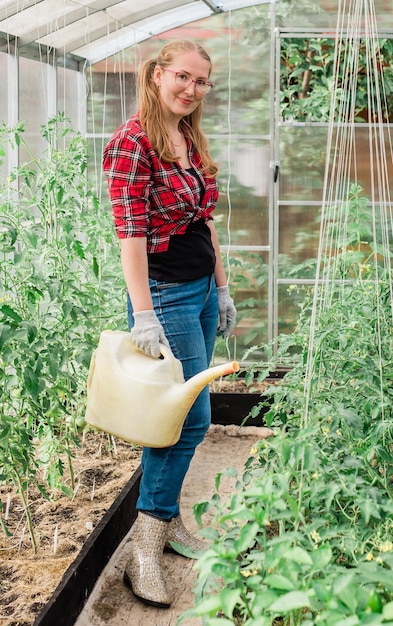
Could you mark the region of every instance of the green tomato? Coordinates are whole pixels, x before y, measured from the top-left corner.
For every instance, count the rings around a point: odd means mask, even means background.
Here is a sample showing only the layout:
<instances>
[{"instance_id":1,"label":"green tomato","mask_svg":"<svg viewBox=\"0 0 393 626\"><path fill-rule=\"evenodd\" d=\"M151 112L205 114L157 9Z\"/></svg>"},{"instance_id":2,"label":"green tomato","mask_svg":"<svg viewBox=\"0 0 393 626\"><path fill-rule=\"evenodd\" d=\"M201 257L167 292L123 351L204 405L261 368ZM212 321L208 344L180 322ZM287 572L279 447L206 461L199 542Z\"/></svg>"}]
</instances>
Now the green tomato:
<instances>
[{"instance_id":1,"label":"green tomato","mask_svg":"<svg viewBox=\"0 0 393 626\"><path fill-rule=\"evenodd\" d=\"M85 428L87 424L85 420L84 416L79 416L75 418L75 416L73 415L68 415L66 419L66 424L72 428L80 430Z\"/></svg>"},{"instance_id":2,"label":"green tomato","mask_svg":"<svg viewBox=\"0 0 393 626\"><path fill-rule=\"evenodd\" d=\"M378 592L374 589L372 589L369 594L366 607L366 611L368 611L374 613L381 613L382 611L383 605L381 597Z\"/></svg>"},{"instance_id":3,"label":"green tomato","mask_svg":"<svg viewBox=\"0 0 393 626\"><path fill-rule=\"evenodd\" d=\"M85 419L84 416L78 416L75 421L76 425L79 428L77 429L82 429L86 427L87 424Z\"/></svg>"}]
</instances>

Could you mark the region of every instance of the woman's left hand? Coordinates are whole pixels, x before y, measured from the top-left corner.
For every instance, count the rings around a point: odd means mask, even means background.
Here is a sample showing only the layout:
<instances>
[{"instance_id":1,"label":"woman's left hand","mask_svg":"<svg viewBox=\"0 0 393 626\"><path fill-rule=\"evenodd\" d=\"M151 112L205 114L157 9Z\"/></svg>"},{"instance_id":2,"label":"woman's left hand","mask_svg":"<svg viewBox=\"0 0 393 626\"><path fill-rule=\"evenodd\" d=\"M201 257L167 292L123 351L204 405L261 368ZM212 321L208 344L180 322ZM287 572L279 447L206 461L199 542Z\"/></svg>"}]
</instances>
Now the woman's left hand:
<instances>
[{"instance_id":1,"label":"woman's left hand","mask_svg":"<svg viewBox=\"0 0 393 626\"><path fill-rule=\"evenodd\" d=\"M218 334L228 337L235 326L237 312L232 298L229 293L229 289L227 285L221 287L217 287L219 318Z\"/></svg>"}]
</instances>

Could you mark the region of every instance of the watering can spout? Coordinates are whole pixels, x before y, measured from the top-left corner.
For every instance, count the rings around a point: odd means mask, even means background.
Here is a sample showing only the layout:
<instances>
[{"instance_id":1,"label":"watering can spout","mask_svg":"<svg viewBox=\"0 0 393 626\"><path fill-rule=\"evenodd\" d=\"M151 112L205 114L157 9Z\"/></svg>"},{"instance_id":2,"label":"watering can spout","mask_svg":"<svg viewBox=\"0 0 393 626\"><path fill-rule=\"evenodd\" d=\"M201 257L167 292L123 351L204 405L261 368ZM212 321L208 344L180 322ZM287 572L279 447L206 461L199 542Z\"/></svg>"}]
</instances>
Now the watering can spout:
<instances>
[{"instance_id":1,"label":"watering can spout","mask_svg":"<svg viewBox=\"0 0 393 626\"><path fill-rule=\"evenodd\" d=\"M162 397L163 403L166 399L169 406L177 406L178 411L182 414L183 420L201 392L208 384L217 378L229 374L234 373L239 371L239 365L237 361L233 361L206 369L184 382L174 385L168 389L166 394Z\"/></svg>"},{"instance_id":2,"label":"watering can spout","mask_svg":"<svg viewBox=\"0 0 393 626\"><path fill-rule=\"evenodd\" d=\"M238 372L239 370L239 364L236 360L209 368L195 375L183 384L185 394L194 396L194 400L205 386L214 380L222 376Z\"/></svg>"}]
</instances>

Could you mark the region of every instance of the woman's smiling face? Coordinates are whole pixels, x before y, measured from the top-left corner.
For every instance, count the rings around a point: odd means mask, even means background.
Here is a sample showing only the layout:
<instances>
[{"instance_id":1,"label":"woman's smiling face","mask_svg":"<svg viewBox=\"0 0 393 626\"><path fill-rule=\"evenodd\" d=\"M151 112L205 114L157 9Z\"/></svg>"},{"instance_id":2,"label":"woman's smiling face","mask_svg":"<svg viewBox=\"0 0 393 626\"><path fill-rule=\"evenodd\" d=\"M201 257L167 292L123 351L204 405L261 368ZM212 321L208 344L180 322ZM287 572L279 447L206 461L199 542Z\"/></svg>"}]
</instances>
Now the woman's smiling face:
<instances>
[{"instance_id":1,"label":"woman's smiling face","mask_svg":"<svg viewBox=\"0 0 393 626\"><path fill-rule=\"evenodd\" d=\"M199 80L208 82L211 68L209 62L201 56L198 52L192 51L177 54L172 63L167 69L157 65L154 71L154 79L159 89L159 95L165 117L169 118L181 118L192 113L204 98L204 94L197 91L195 81ZM186 87L176 83L176 74L181 74L193 80Z\"/></svg>"}]
</instances>

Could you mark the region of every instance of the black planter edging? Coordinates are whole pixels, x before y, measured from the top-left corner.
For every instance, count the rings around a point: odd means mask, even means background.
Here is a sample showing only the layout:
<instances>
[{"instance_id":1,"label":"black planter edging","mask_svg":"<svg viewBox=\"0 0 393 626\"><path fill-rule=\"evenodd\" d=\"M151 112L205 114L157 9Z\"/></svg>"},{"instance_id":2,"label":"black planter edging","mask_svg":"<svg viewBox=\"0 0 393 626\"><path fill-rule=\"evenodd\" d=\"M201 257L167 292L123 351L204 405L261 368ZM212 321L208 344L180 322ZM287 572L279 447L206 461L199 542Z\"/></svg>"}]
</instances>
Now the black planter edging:
<instances>
[{"instance_id":1,"label":"black planter edging","mask_svg":"<svg viewBox=\"0 0 393 626\"><path fill-rule=\"evenodd\" d=\"M32 626L73 626L81 612L100 575L121 542L129 531L136 517L136 503L139 493L139 486L142 470L138 468L124 487L114 502L102 518L82 548L79 554L63 575L62 579L48 602L40 614L36 618ZM211 393L212 419L213 424L230 425L241 425L251 408L262 401L261 395L257 393L225 393ZM284 375L286 371L273 373L270 379L276 380ZM263 426L259 417L254 425ZM261 410L261 417L268 408L266 407ZM254 421L250 419L246 425L251 425Z\"/></svg>"},{"instance_id":2,"label":"black planter edging","mask_svg":"<svg viewBox=\"0 0 393 626\"><path fill-rule=\"evenodd\" d=\"M249 393L238 392L240 393L226 391L220 392L211 391L210 396L212 412L212 421L214 424L227 425L231 424L252 426L251 425L264 426L263 415L269 410L272 399L267 397L263 398L260 393L255 392ZM283 378L288 371L287 369L279 369L270 373L268 378L266 378L266 382L272 384ZM249 414L252 408L263 401L267 405L261 407L257 418L250 417L243 425L243 423Z\"/></svg>"},{"instance_id":3,"label":"black planter edging","mask_svg":"<svg viewBox=\"0 0 393 626\"><path fill-rule=\"evenodd\" d=\"M75 561L70 565L46 606L34 621L33 626L73 626L83 608L85 603L105 566L131 527L136 517L136 503L139 493L139 486L142 469L138 468L124 487L112 505L104 515L84 545Z\"/></svg>"},{"instance_id":4,"label":"black planter edging","mask_svg":"<svg viewBox=\"0 0 393 626\"><path fill-rule=\"evenodd\" d=\"M212 411L212 422L215 424L226 425L230 424L241 425L253 407L262 401L261 395L257 393L247 393L211 392L210 396ZM267 409L266 407L262 407L261 411L257 419L250 418L246 423L247 426L252 425L262 426L261 418Z\"/></svg>"}]
</instances>

